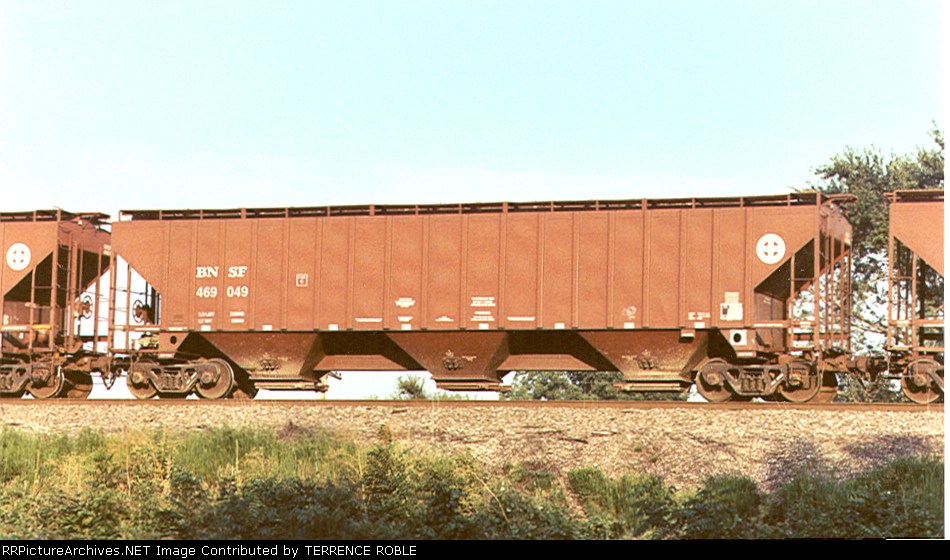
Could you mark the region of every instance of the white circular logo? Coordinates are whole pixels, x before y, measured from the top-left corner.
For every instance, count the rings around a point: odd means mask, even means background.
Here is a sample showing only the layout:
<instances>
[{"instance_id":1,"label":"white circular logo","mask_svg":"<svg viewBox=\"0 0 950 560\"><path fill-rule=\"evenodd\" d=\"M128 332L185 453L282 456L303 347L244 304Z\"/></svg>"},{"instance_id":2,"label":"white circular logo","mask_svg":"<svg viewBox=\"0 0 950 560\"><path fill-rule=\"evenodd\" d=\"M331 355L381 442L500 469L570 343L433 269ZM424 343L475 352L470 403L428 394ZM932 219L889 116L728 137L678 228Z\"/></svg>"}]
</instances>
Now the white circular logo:
<instances>
[{"instance_id":1,"label":"white circular logo","mask_svg":"<svg viewBox=\"0 0 950 560\"><path fill-rule=\"evenodd\" d=\"M783 238L776 234L769 233L762 236L758 241L756 247L756 253L759 259L764 263L770 265L775 264L781 261L785 255L786 250L786 246Z\"/></svg>"},{"instance_id":2,"label":"white circular logo","mask_svg":"<svg viewBox=\"0 0 950 560\"><path fill-rule=\"evenodd\" d=\"M28 246L22 243L15 243L9 247L6 253L6 261L9 267L15 271L21 271L28 267L31 261L31 251Z\"/></svg>"}]
</instances>

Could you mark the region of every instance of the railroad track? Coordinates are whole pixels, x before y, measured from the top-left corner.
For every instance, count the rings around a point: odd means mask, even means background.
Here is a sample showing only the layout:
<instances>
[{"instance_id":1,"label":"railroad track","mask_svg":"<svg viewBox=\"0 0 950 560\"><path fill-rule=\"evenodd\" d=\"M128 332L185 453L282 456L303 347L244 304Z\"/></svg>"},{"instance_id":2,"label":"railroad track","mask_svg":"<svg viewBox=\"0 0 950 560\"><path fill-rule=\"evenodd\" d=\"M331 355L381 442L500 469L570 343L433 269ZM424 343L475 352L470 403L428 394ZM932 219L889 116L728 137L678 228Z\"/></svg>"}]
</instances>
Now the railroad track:
<instances>
[{"instance_id":1,"label":"railroad track","mask_svg":"<svg viewBox=\"0 0 950 560\"><path fill-rule=\"evenodd\" d=\"M172 399L129 400L109 399L63 399L49 400L27 399L5 399L0 402L0 407L79 407L83 408L108 407L193 407L198 408L213 407L241 407L250 408L284 406L329 407L381 407L394 409L427 408L447 409L458 408L514 408L622 409L638 410L659 409L708 410L815 411L856 411L943 412L943 402L924 405L912 403L829 403L799 404L783 402L741 402L707 403L676 401L496 401L474 400L266 400L231 399L224 400Z\"/></svg>"}]
</instances>

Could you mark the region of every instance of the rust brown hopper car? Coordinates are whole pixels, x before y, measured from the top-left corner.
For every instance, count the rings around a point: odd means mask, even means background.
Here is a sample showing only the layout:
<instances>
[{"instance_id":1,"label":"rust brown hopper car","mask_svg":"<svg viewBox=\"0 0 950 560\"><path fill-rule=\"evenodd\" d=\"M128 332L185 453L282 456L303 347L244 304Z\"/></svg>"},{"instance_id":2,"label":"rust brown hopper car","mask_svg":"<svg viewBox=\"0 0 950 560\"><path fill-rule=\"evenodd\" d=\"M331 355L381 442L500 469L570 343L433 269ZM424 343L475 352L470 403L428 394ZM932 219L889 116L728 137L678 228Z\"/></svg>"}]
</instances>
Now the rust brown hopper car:
<instances>
[{"instance_id":1,"label":"rust brown hopper car","mask_svg":"<svg viewBox=\"0 0 950 560\"><path fill-rule=\"evenodd\" d=\"M104 227L107 215L93 213L75 214L59 210L0 213L0 242L4 259L0 273L0 306L2 313L0 356L0 397L18 397L27 392L38 398L61 396L83 398L92 390L91 372L101 355L94 349L107 341L108 328L94 319L107 304L108 297L100 288L100 278L110 265L108 232Z\"/></svg>"},{"instance_id":2,"label":"rust brown hopper car","mask_svg":"<svg viewBox=\"0 0 950 560\"><path fill-rule=\"evenodd\" d=\"M833 377L818 370L824 358L848 352L849 331L850 225L835 201L817 193L741 198L214 210L126 211L113 227L113 248L149 285L147 301L137 302L147 313L130 313L119 331L146 335L131 349L130 386L139 397L196 393L208 397L255 393L256 389L324 388L325 375L334 370L426 370L446 389L498 389L506 372L528 370L618 371L629 390L683 390L696 380L703 395L713 401L761 396L807 401L836 386ZM795 316L794 304L810 293L811 313Z\"/></svg>"},{"instance_id":3,"label":"rust brown hopper car","mask_svg":"<svg viewBox=\"0 0 950 560\"><path fill-rule=\"evenodd\" d=\"M916 190L890 193L889 236L889 283L887 339L886 345L890 360L889 372L900 377L903 391L911 400L923 404L933 402L944 395L943 357L944 353L944 312L943 303L944 281L944 207L942 190Z\"/></svg>"}]
</instances>

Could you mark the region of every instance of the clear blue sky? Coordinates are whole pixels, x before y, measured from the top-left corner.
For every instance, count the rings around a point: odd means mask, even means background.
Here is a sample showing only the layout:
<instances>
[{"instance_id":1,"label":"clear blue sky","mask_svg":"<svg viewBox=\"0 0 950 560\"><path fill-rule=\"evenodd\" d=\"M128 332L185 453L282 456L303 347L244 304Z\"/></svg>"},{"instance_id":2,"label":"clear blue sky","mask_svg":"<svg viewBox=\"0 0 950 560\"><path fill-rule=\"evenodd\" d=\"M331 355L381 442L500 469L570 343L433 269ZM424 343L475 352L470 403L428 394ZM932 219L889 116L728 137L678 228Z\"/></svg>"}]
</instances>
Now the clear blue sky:
<instances>
[{"instance_id":1,"label":"clear blue sky","mask_svg":"<svg viewBox=\"0 0 950 560\"><path fill-rule=\"evenodd\" d=\"M160 207L215 207L725 195L784 192L814 179L812 169L849 145L906 154L927 143L932 120L943 126L944 20L939 1L768 2L754 1L605 2L413 2L274 2L0 1L0 188L4 210L57 206L78 210Z\"/></svg>"}]
</instances>

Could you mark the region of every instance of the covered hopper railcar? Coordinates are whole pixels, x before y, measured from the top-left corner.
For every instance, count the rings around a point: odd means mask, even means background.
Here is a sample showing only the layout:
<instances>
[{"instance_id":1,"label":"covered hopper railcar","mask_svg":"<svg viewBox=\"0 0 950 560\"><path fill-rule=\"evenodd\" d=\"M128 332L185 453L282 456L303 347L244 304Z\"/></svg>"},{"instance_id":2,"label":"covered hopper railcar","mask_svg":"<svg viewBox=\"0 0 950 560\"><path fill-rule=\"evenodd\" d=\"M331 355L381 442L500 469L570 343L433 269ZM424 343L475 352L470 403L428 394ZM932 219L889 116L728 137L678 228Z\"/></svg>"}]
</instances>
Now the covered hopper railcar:
<instances>
[{"instance_id":1,"label":"covered hopper railcar","mask_svg":"<svg viewBox=\"0 0 950 560\"><path fill-rule=\"evenodd\" d=\"M325 389L326 374L338 370L426 370L440 387L450 389L499 389L506 372L526 370L621 371L628 390L681 390L695 383L709 401L763 397L801 402L834 395L834 372L846 369L850 330L851 227L836 199L815 193L735 198L395 206L391 205L270 209L124 211L112 230L116 278L141 276L148 285L125 296L128 313L114 319L113 355L125 356L130 388L138 397L199 395L209 398L252 395L259 389Z\"/></svg>"},{"instance_id":2,"label":"covered hopper railcar","mask_svg":"<svg viewBox=\"0 0 950 560\"><path fill-rule=\"evenodd\" d=\"M903 391L911 400L923 404L934 402L944 395L944 308L943 304L944 284L944 207L942 190L918 190L889 193L889 236L888 315L886 348L890 362L888 370L893 375L900 378Z\"/></svg>"},{"instance_id":3,"label":"covered hopper railcar","mask_svg":"<svg viewBox=\"0 0 950 560\"><path fill-rule=\"evenodd\" d=\"M80 398L87 397L92 388L91 370L100 368L105 355L96 349L108 342L108 327L95 319L107 305L108 297L100 283L101 276L110 266L109 233L105 226L108 216L96 213L75 214L59 210L0 213L0 242L4 259L0 273L0 307L2 311L0 354L0 397L18 397L27 392L38 398L61 396Z\"/></svg>"}]
</instances>

